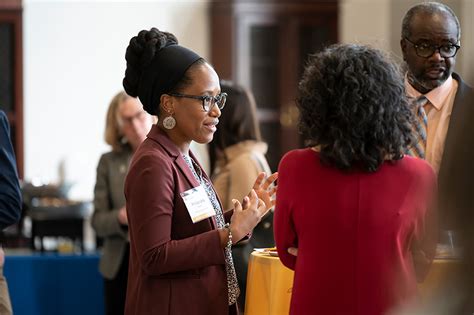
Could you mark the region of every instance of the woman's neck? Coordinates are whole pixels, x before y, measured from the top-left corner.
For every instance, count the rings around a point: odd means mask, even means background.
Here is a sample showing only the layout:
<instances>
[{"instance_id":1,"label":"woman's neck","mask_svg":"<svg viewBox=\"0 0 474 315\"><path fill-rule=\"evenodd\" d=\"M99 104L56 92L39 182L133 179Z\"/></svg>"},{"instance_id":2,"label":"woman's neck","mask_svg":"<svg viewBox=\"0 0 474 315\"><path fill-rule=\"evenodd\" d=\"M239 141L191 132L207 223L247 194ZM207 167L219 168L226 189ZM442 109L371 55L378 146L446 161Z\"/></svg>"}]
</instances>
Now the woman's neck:
<instances>
[{"instance_id":1,"label":"woman's neck","mask_svg":"<svg viewBox=\"0 0 474 315\"><path fill-rule=\"evenodd\" d=\"M185 140L178 134L173 130L169 130L160 125L160 129L165 133L166 133L169 138L178 148L178 149L182 154L189 155L189 149L191 141L189 140Z\"/></svg>"}]
</instances>

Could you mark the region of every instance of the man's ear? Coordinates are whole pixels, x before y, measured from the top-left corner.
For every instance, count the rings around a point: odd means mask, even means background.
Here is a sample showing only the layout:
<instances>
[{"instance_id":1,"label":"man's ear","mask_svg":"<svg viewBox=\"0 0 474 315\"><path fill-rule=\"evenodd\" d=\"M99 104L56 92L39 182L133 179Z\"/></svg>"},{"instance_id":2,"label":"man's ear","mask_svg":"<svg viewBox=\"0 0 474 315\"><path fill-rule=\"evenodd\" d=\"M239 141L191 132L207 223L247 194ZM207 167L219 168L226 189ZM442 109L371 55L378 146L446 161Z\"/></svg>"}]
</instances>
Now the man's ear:
<instances>
[{"instance_id":1,"label":"man's ear","mask_svg":"<svg viewBox=\"0 0 474 315\"><path fill-rule=\"evenodd\" d=\"M162 110L169 114L173 114L174 112L174 98L167 94L162 94L160 98L160 103Z\"/></svg>"},{"instance_id":2,"label":"man's ear","mask_svg":"<svg viewBox=\"0 0 474 315\"><path fill-rule=\"evenodd\" d=\"M405 55L406 57L406 52L407 46L406 41L403 37L401 40L400 38L400 45L402 52L404 62L405 61L406 61Z\"/></svg>"}]
</instances>

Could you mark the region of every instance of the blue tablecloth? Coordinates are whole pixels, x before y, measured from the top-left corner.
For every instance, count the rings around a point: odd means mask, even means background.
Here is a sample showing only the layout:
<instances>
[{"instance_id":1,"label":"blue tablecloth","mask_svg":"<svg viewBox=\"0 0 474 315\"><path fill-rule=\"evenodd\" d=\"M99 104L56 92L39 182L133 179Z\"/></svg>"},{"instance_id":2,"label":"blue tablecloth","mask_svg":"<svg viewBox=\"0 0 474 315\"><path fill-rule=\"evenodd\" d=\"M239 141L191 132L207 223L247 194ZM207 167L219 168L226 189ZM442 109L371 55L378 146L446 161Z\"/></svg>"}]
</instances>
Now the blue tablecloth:
<instances>
[{"instance_id":1,"label":"blue tablecloth","mask_svg":"<svg viewBox=\"0 0 474 315\"><path fill-rule=\"evenodd\" d=\"M15 315L100 315L104 315L103 290L103 281L98 269L99 256L97 254L77 255L42 254L20 255L6 255L4 274L8 282L13 311Z\"/></svg>"}]
</instances>

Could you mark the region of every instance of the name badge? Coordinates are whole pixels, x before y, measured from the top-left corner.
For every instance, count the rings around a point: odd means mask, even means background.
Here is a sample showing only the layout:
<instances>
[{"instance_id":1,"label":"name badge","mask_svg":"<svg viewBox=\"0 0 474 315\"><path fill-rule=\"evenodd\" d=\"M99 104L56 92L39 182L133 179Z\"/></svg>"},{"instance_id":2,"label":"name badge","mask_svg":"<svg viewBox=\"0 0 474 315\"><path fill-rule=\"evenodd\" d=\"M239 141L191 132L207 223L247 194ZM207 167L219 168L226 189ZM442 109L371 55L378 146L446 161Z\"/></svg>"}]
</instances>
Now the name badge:
<instances>
[{"instance_id":1,"label":"name badge","mask_svg":"<svg viewBox=\"0 0 474 315\"><path fill-rule=\"evenodd\" d=\"M195 223L210 217L216 215L215 209L209 199L207 194L202 186L198 186L181 193L180 194L184 202L189 213L193 223Z\"/></svg>"}]
</instances>

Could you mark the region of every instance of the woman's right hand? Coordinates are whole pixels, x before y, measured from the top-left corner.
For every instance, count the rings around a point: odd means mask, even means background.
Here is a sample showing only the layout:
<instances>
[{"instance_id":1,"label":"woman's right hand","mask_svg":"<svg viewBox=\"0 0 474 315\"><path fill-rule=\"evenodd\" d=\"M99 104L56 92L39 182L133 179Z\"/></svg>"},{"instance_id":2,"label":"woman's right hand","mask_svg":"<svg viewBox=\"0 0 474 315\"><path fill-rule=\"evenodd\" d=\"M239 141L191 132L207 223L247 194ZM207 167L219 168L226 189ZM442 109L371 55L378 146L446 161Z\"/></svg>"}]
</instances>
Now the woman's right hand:
<instances>
[{"instance_id":1,"label":"woman's right hand","mask_svg":"<svg viewBox=\"0 0 474 315\"><path fill-rule=\"evenodd\" d=\"M119 211L117 215L118 220L121 225L128 225L128 219L127 215L126 208L124 205Z\"/></svg>"},{"instance_id":2,"label":"woman's right hand","mask_svg":"<svg viewBox=\"0 0 474 315\"><path fill-rule=\"evenodd\" d=\"M297 256L298 254L298 248L293 247L289 247L287 251L290 254L294 256Z\"/></svg>"},{"instance_id":3,"label":"woman's right hand","mask_svg":"<svg viewBox=\"0 0 474 315\"><path fill-rule=\"evenodd\" d=\"M253 188L249 195L244 198L242 206L239 201L234 199L233 201L234 207L234 212L231 218L230 229L232 234L233 244L239 241L251 232L253 229L260 221L267 211L267 207L265 203L260 199L258 197L255 191Z\"/></svg>"}]
</instances>

